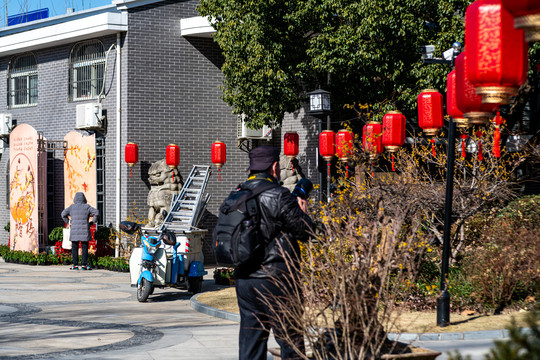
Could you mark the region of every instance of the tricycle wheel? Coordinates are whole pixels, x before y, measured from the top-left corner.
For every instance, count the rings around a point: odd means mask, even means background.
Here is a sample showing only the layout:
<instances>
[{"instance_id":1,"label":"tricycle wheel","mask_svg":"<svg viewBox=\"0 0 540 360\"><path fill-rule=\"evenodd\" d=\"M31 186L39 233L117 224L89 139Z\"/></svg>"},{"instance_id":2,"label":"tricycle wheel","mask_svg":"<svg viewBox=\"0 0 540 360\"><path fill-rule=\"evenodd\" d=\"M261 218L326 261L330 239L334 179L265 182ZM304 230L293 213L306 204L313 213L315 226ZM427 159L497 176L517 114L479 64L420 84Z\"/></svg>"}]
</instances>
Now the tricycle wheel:
<instances>
[{"instance_id":1,"label":"tricycle wheel","mask_svg":"<svg viewBox=\"0 0 540 360\"><path fill-rule=\"evenodd\" d=\"M188 280L188 291L194 294L201 292L202 287L203 277L201 276L199 277L189 277Z\"/></svg>"},{"instance_id":2,"label":"tricycle wheel","mask_svg":"<svg viewBox=\"0 0 540 360\"><path fill-rule=\"evenodd\" d=\"M142 279L141 280L141 284L138 286L137 291L137 300L140 302L145 302L153 290L153 284L148 281L148 280L144 278Z\"/></svg>"}]
</instances>

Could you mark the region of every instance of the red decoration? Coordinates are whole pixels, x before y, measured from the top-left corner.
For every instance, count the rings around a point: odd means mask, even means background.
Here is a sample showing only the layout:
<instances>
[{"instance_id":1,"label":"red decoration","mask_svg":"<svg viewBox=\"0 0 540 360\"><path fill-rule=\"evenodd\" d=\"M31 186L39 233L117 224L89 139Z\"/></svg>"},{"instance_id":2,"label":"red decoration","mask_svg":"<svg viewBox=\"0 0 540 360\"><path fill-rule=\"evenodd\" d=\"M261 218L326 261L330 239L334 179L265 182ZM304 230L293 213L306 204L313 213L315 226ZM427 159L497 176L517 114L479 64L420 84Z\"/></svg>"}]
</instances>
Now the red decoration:
<instances>
[{"instance_id":1,"label":"red decoration","mask_svg":"<svg viewBox=\"0 0 540 360\"><path fill-rule=\"evenodd\" d=\"M406 130L405 132L406 122L406 118L401 112L397 111L391 111L384 115L383 119L382 128L382 145L384 146L385 150L391 153L397 152L402 145L404 144L405 140Z\"/></svg>"},{"instance_id":2,"label":"red decoration","mask_svg":"<svg viewBox=\"0 0 540 360\"><path fill-rule=\"evenodd\" d=\"M467 52L462 52L455 60L457 104L456 104L459 110L461 110L469 125L483 125L487 124L492 113L497 108L497 104L482 103L482 97L476 94L475 88L468 78Z\"/></svg>"},{"instance_id":3,"label":"red decoration","mask_svg":"<svg viewBox=\"0 0 540 360\"><path fill-rule=\"evenodd\" d=\"M495 127L494 138L493 151L493 155L498 158L500 158L501 154L500 145L500 139L501 137L499 128L504 124L505 120L501 117L499 112L497 112L497 114L493 120L494 125Z\"/></svg>"},{"instance_id":4,"label":"red decoration","mask_svg":"<svg viewBox=\"0 0 540 360\"><path fill-rule=\"evenodd\" d=\"M477 130L476 135L478 138L478 159L479 161L483 161L483 150L482 145L481 138L483 135L483 131L478 131Z\"/></svg>"},{"instance_id":5,"label":"red decoration","mask_svg":"<svg viewBox=\"0 0 540 360\"><path fill-rule=\"evenodd\" d=\"M528 61L527 56L528 46L524 38L524 32L514 28L514 21L512 16L502 5L501 0L477 0L468 7L466 13L465 36L467 48L467 59L468 75L471 82L476 88L477 94L482 95L482 103L508 104L526 79L528 67Z\"/></svg>"},{"instance_id":6,"label":"red decoration","mask_svg":"<svg viewBox=\"0 0 540 360\"><path fill-rule=\"evenodd\" d=\"M331 161L335 154L334 143L335 145L335 133L330 130L323 130L319 136L319 148L320 154L327 163Z\"/></svg>"},{"instance_id":7,"label":"red decoration","mask_svg":"<svg viewBox=\"0 0 540 360\"><path fill-rule=\"evenodd\" d=\"M180 159L179 146L175 144L169 144L166 149L166 162L170 169L172 170L178 166L180 161ZM172 173L172 179L174 183L174 170Z\"/></svg>"},{"instance_id":8,"label":"red decoration","mask_svg":"<svg viewBox=\"0 0 540 360\"><path fill-rule=\"evenodd\" d=\"M284 149L284 153L288 158L290 160L291 166L291 170L293 169L292 160L298 155L299 151L299 137L297 133L295 132L286 132L284 136L284 144L283 142Z\"/></svg>"},{"instance_id":9,"label":"red decoration","mask_svg":"<svg viewBox=\"0 0 540 360\"><path fill-rule=\"evenodd\" d=\"M461 136L460 134L461 143L462 155L461 153L462 158L465 158L466 156L466 140L470 137L466 134L462 134Z\"/></svg>"},{"instance_id":10,"label":"red decoration","mask_svg":"<svg viewBox=\"0 0 540 360\"><path fill-rule=\"evenodd\" d=\"M222 166L226 163L226 144L220 141L216 141L212 144L211 149L211 159L212 163L214 163L218 169L219 179L220 182L221 180L221 170Z\"/></svg>"},{"instance_id":11,"label":"red decoration","mask_svg":"<svg viewBox=\"0 0 540 360\"><path fill-rule=\"evenodd\" d=\"M540 41L540 0L501 0L504 7L514 18L514 26L519 29L523 29L525 32L526 41L530 42L533 41Z\"/></svg>"},{"instance_id":12,"label":"red decoration","mask_svg":"<svg viewBox=\"0 0 540 360\"><path fill-rule=\"evenodd\" d=\"M132 142L130 142L125 145L125 161L131 169L131 178L132 176L132 168L138 161L138 145Z\"/></svg>"},{"instance_id":13,"label":"red decoration","mask_svg":"<svg viewBox=\"0 0 540 360\"><path fill-rule=\"evenodd\" d=\"M336 138L336 154L340 161L345 163L346 169L346 175L348 179L348 162L351 158L353 150L353 144L354 134L346 129L342 129L337 132Z\"/></svg>"},{"instance_id":14,"label":"red decoration","mask_svg":"<svg viewBox=\"0 0 540 360\"><path fill-rule=\"evenodd\" d=\"M370 153L370 159L373 160L377 158L379 154L383 153L382 136L382 124L375 122L371 122L363 126L363 145L364 151Z\"/></svg>"},{"instance_id":15,"label":"red decoration","mask_svg":"<svg viewBox=\"0 0 540 360\"><path fill-rule=\"evenodd\" d=\"M432 149L432 156L435 157L436 157L436 149L435 144L436 142L434 138L431 139Z\"/></svg>"},{"instance_id":16,"label":"red decoration","mask_svg":"<svg viewBox=\"0 0 540 360\"><path fill-rule=\"evenodd\" d=\"M437 90L431 89L426 89L419 94L417 100L418 105L419 125L427 136L436 136L443 126L443 97Z\"/></svg>"},{"instance_id":17,"label":"red decoration","mask_svg":"<svg viewBox=\"0 0 540 360\"><path fill-rule=\"evenodd\" d=\"M446 96L447 114L451 117L458 128L465 128L469 125L467 120L464 116L463 112L458 108L457 102L457 98L456 81L457 83L456 74L456 70L452 70L447 77L447 91Z\"/></svg>"}]
</instances>

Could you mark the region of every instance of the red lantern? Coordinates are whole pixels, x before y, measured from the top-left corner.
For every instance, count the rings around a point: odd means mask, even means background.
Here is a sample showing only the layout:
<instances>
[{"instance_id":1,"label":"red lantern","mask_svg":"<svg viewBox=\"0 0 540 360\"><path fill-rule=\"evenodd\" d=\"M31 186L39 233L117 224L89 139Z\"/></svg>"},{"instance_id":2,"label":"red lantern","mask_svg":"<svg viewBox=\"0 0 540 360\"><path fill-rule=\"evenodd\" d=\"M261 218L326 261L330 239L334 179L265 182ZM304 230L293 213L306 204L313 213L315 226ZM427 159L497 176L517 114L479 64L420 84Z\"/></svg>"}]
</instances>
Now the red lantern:
<instances>
[{"instance_id":1,"label":"red lantern","mask_svg":"<svg viewBox=\"0 0 540 360\"><path fill-rule=\"evenodd\" d=\"M219 179L220 182L221 180L221 170L222 166L226 163L226 144L220 141L216 141L212 144L211 149L211 159L212 163L214 163L218 169Z\"/></svg>"},{"instance_id":2,"label":"red lantern","mask_svg":"<svg viewBox=\"0 0 540 360\"><path fill-rule=\"evenodd\" d=\"M452 70L447 77L447 92L446 96L447 114L451 117L458 128L464 128L468 127L468 122L463 113L458 107L457 105L456 74L456 70Z\"/></svg>"},{"instance_id":3,"label":"red lantern","mask_svg":"<svg viewBox=\"0 0 540 360\"><path fill-rule=\"evenodd\" d=\"M402 145L404 144L405 140L405 134L406 118L401 112L397 111L391 111L384 115L383 120L382 129L382 144L387 151L391 153L397 152Z\"/></svg>"},{"instance_id":4,"label":"red lantern","mask_svg":"<svg viewBox=\"0 0 540 360\"><path fill-rule=\"evenodd\" d=\"M319 136L319 150L321 155L325 161L330 162L335 154L334 143L335 145L335 133L330 130L323 130Z\"/></svg>"},{"instance_id":5,"label":"red lantern","mask_svg":"<svg viewBox=\"0 0 540 360\"><path fill-rule=\"evenodd\" d=\"M382 137L382 124L375 122L371 122L363 126L363 147L365 151L370 153L370 159L374 160L383 152Z\"/></svg>"},{"instance_id":6,"label":"red lantern","mask_svg":"<svg viewBox=\"0 0 540 360\"><path fill-rule=\"evenodd\" d=\"M504 7L514 18L514 26L519 29L523 29L525 32L526 41L530 42L533 41L540 41L540 0L501 0Z\"/></svg>"},{"instance_id":7,"label":"red lantern","mask_svg":"<svg viewBox=\"0 0 540 360\"><path fill-rule=\"evenodd\" d=\"M492 113L497 108L497 104L482 103L482 97L476 94L475 86L469 81L468 72L468 64L467 60L468 52L463 52L455 58L456 78L457 107L463 112L463 116L467 119L469 125L483 125L487 124Z\"/></svg>"},{"instance_id":8,"label":"red lantern","mask_svg":"<svg viewBox=\"0 0 540 360\"><path fill-rule=\"evenodd\" d=\"M346 175L348 179L348 162L351 158L353 150L353 144L354 134L346 129L342 129L337 132L336 138L336 154L340 161L345 163L346 169Z\"/></svg>"},{"instance_id":9,"label":"red lantern","mask_svg":"<svg viewBox=\"0 0 540 360\"><path fill-rule=\"evenodd\" d=\"M465 36L467 48L467 70L470 81L476 88L476 93L482 96L482 102L496 104L508 104L526 79L528 67L527 52L528 46L524 38L524 31L515 29L512 15L504 9L500 0L477 0L467 8L466 15Z\"/></svg>"},{"instance_id":10,"label":"red lantern","mask_svg":"<svg viewBox=\"0 0 540 360\"><path fill-rule=\"evenodd\" d=\"M437 90L431 89L426 89L419 94L417 99L418 105L419 125L427 136L436 136L443 126L443 97Z\"/></svg>"},{"instance_id":11,"label":"red lantern","mask_svg":"<svg viewBox=\"0 0 540 360\"><path fill-rule=\"evenodd\" d=\"M284 136L284 154L291 160L295 158L299 153L299 135L295 132L286 132Z\"/></svg>"},{"instance_id":12,"label":"red lantern","mask_svg":"<svg viewBox=\"0 0 540 360\"><path fill-rule=\"evenodd\" d=\"M131 178L132 176L132 168L138 161L138 145L132 142L130 142L125 145L125 161L131 169Z\"/></svg>"},{"instance_id":13,"label":"red lantern","mask_svg":"<svg viewBox=\"0 0 540 360\"><path fill-rule=\"evenodd\" d=\"M178 166L180 161L179 146L175 144L169 144L166 149L166 162L170 169L172 170ZM172 179L174 183L174 170L172 173Z\"/></svg>"}]
</instances>

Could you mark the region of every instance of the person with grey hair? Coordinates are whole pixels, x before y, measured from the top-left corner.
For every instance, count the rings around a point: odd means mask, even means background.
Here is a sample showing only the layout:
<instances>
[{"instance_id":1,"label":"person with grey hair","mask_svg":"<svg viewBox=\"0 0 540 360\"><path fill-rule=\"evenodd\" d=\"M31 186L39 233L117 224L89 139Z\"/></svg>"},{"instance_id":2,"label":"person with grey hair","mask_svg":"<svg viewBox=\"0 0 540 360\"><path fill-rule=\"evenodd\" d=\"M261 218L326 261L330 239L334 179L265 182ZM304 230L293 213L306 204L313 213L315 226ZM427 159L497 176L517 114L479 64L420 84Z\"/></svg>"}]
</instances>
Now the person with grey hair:
<instances>
[{"instance_id":1,"label":"person with grey hair","mask_svg":"<svg viewBox=\"0 0 540 360\"><path fill-rule=\"evenodd\" d=\"M79 270L78 261L78 255L79 243L82 250L81 263L81 269L86 270L91 270L91 268L87 266L88 252L88 245L91 238L90 226L94 223L96 223L100 212L95 208L88 204L85 196L83 192L77 192L74 197L73 201L74 203L62 211L61 216L65 223L69 224L71 220L70 240L72 243L72 254L73 264L71 268L73 270ZM93 221L89 221L91 217Z\"/></svg>"},{"instance_id":2,"label":"person with grey hair","mask_svg":"<svg viewBox=\"0 0 540 360\"><path fill-rule=\"evenodd\" d=\"M277 322L268 306L260 297L283 296L288 290L276 285L275 280L284 280L281 284L288 284L287 278L291 274L285 258L296 259L296 265L300 255L299 241L307 241L314 227L313 222L307 214L307 200L295 196L286 188L279 185L280 176L279 149L268 146L261 146L252 150L249 154L250 163L248 180L240 186L256 192L255 188L263 186L268 187L269 182L276 185L263 191L257 196L260 215L260 230L265 246L265 257L258 266L245 268L240 267L236 268L236 292L240 313L239 360L248 360L267 359L267 345L270 329L274 331L276 339L280 346L282 359L299 359L292 345L282 340L282 331L286 331L293 340L296 348L303 351L304 347L303 335L291 329L283 329L278 326L274 326Z\"/></svg>"}]
</instances>

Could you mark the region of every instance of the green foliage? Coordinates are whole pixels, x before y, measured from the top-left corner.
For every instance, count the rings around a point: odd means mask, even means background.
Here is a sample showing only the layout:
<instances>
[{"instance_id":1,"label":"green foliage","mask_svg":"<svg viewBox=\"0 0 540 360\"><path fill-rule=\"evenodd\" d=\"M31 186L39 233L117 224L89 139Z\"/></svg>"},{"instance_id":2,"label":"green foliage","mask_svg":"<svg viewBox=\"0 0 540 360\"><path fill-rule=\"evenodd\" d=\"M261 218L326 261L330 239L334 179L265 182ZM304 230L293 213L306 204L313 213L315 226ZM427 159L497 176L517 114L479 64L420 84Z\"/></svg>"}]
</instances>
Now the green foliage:
<instances>
[{"instance_id":1,"label":"green foliage","mask_svg":"<svg viewBox=\"0 0 540 360\"><path fill-rule=\"evenodd\" d=\"M50 232L49 237L50 244L51 243L61 242L63 239L63 227L56 227Z\"/></svg>"},{"instance_id":2,"label":"green foliage","mask_svg":"<svg viewBox=\"0 0 540 360\"><path fill-rule=\"evenodd\" d=\"M269 1L257 0L249 2L240 1L202 0L199 9L201 14L212 18L216 30L215 39L223 51L224 61L222 68L225 77L224 98L237 114L244 113L248 124L255 128L267 124L281 123L284 113L296 111L304 100L301 95L320 86L331 91L334 112L346 104L358 103L377 104L387 103L387 107L401 109L407 116L415 109L416 97L421 89L429 87L444 91L448 68L443 65L423 66L417 49L421 45L434 44L437 50L435 56L442 57L442 51L449 49L454 41L464 41L464 26L463 15L471 0L406 1L394 0L371 0L349 1L323 0Z\"/></svg>"},{"instance_id":3,"label":"green foliage","mask_svg":"<svg viewBox=\"0 0 540 360\"><path fill-rule=\"evenodd\" d=\"M102 241L107 240L109 239L112 233L112 229L108 227L100 226L99 226L96 231L94 235L94 239L98 241Z\"/></svg>"}]
</instances>

